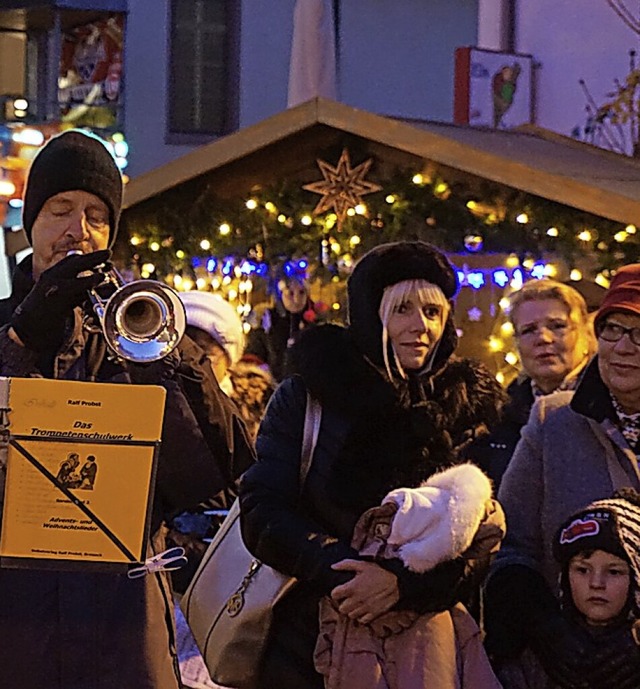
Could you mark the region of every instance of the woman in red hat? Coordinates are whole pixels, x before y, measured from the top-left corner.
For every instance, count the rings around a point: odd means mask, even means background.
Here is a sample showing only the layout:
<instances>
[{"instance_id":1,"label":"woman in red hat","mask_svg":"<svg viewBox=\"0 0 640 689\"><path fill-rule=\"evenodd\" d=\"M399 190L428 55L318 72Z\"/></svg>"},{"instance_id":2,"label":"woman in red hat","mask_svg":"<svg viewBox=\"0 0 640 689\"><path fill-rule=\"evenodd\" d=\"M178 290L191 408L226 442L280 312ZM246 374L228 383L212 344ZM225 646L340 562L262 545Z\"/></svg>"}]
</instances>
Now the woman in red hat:
<instances>
[{"instance_id":1,"label":"woman in red hat","mask_svg":"<svg viewBox=\"0 0 640 689\"><path fill-rule=\"evenodd\" d=\"M594 320L598 346L597 355L587 367L574 393L561 392L538 399L504 477L498 496L507 516L508 533L498 556L486 587L486 608L487 646L496 664L519 655L525 645L531 647L549 676L561 687L596 687L600 689L637 689L640 685L640 650L629 630L621 627L618 643L604 647L585 634L583 628L561 616L557 600L559 569L549 546L557 529L567 517L590 502L610 496L616 490L627 488L640 489L638 458L640 451L640 263L619 269Z\"/></svg>"}]
</instances>

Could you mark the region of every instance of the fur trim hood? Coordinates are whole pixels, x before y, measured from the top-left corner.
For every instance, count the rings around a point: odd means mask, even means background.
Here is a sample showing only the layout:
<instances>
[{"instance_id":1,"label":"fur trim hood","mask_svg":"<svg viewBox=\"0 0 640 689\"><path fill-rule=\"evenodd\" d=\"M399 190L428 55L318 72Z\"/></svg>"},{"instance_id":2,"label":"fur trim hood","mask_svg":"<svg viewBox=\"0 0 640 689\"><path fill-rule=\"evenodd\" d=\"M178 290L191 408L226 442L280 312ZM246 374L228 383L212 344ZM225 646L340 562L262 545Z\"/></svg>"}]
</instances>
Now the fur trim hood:
<instances>
[{"instance_id":1,"label":"fur trim hood","mask_svg":"<svg viewBox=\"0 0 640 689\"><path fill-rule=\"evenodd\" d=\"M387 543L397 549L400 559L412 572L427 572L440 563L457 558L470 546L486 511L486 505L492 495L492 487L488 478L477 466L470 464L461 464L434 475L416 489L401 488L390 492L382 502L394 502L398 506Z\"/></svg>"},{"instance_id":2,"label":"fur trim hood","mask_svg":"<svg viewBox=\"0 0 640 689\"><path fill-rule=\"evenodd\" d=\"M353 502L361 493L370 497L363 504L364 509L379 503L387 492L397 487L415 487L435 472L463 462L465 449L471 441L490 430L498 421L506 393L492 375L482 366L467 360L451 359L438 371L431 375L389 381L385 373L365 359L354 344L349 330L335 325L324 325L304 332L291 353L295 370L311 394L319 400L327 412L345 421L349 430L341 460L335 467L335 482L332 487L338 501Z\"/></svg>"},{"instance_id":3,"label":"fur trim hood","mask_svg":"<svg viewBox=\"0 0 640 689\"><path fill-rule=\"evenodd\" d=\"M449 301L454 297L458 289L457 273L444 254L429 244L419 241L404 241L379 245L363 256L356 265L348 281L348 300L349 326L355 346L368 358L378 366L383 366L382 345L382 326L378 313L384 290L388 286L407 280L422 279L437 285ZM450 312L432 368L437 369L451 356L457 343L457 337Z\"/></svg>"},{"instance_id":4,"label":"fur trim hood","mask_svg":"<svg viewBox=\"0 0 640 689\"><path fill-rule=\"evenodd\" d=\"M351 328L328 324L305 331L291 351L293 372L302 377L309 392L325 406L348 416L385 414L390 406L408 407L434 403L459 416L461 425L483 423L490 427L497 423L501 409L507 398L505 391L484 366L467 359L451 358L442 369L427 376L389 381L384 370L373 365L365 359L354 343Z\"/></svg>"}]
</instances>

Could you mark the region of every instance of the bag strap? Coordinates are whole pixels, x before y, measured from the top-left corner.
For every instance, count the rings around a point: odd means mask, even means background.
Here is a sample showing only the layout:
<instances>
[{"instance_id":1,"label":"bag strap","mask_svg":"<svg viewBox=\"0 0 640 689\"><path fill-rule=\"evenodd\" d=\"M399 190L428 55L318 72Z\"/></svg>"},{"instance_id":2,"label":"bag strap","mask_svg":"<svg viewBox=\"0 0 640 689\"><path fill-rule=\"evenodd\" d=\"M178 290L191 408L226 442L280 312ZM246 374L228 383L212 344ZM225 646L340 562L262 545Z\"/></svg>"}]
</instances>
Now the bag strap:
<instances>
[{"instance_id":1,"label":"bag strap","mask_svg":"<svg viewBox=\"0 0 640 689\"><path fill-rule=\"evenodd\" d=\"M301 454L301 459L299 479L299 493L302 494L308 473L311 467L319 433L322 413L322 408L320 402L314 398L307 392L307 397Z\"/></svg>"}]
</instances>

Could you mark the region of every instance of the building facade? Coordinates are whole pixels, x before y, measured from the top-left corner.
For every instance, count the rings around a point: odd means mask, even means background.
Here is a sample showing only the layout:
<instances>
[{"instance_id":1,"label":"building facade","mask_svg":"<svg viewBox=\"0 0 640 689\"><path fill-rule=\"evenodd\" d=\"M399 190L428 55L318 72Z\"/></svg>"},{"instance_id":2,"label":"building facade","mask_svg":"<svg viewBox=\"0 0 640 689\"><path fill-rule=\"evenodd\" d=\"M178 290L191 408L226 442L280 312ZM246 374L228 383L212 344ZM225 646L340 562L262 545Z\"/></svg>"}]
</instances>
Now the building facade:
<instances>
[{"instance_id":1,"label":"building facade","mask_svg":"<svg viewBox=\"0 0 640 689\"><path fill-rule=\"evenodd\" d=\"M5 108L5 118L11 119L15 98L25 98L29 105L27 120L33 123L58 122L123 133L129 148L127 174L136 177L222 135L264 119L286 108L296 0L39 0L1 0L0 5L0 99ZM578 79L584 78L596 100L602 102L616 78L623 79L628 70L628 49L634 48L637 37L603 0L588 0L589 9L571 0L429 0L326 0L335 29L337 98L348 105L403 119L453 121L455 48L470 46L532 55L532 119L541 126L570 136L586 124L585 96Z\"/></svg>"}]
</instances>

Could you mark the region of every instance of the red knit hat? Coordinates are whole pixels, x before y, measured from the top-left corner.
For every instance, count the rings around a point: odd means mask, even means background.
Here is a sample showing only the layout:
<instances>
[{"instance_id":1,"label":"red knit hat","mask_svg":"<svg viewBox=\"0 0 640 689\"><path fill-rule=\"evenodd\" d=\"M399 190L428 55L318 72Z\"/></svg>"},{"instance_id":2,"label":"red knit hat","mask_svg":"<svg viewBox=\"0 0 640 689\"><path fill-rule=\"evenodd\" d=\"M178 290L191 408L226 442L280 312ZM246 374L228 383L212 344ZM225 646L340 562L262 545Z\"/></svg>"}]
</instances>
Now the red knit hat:
<instances>
[{"instance_id":1,"label":"red knit hat","mask_svg":"<svg viewBox=\"0 0 640 689\"><path fill-rule=\"evenodd\" d=\"M620 311L640 315L640 263L625 265L617 271L604 297L601 305L595 316L595 327L607 315L611 313Z\"/></svg>"}]
</instances>

